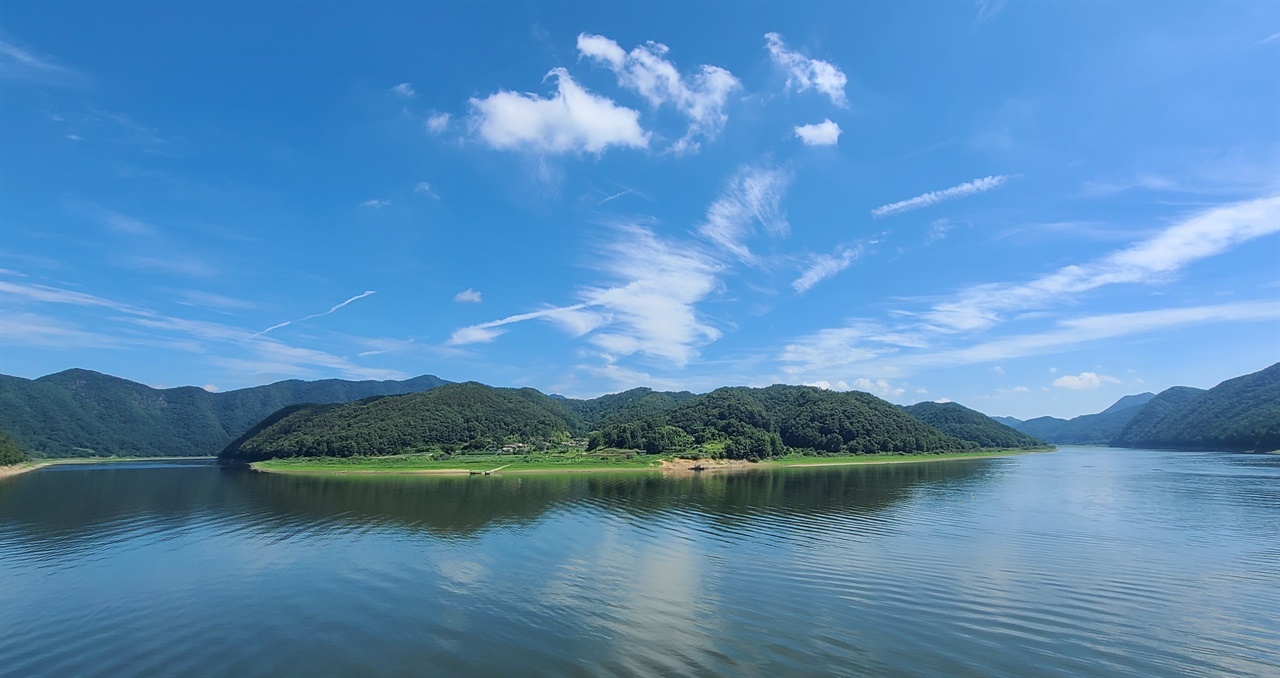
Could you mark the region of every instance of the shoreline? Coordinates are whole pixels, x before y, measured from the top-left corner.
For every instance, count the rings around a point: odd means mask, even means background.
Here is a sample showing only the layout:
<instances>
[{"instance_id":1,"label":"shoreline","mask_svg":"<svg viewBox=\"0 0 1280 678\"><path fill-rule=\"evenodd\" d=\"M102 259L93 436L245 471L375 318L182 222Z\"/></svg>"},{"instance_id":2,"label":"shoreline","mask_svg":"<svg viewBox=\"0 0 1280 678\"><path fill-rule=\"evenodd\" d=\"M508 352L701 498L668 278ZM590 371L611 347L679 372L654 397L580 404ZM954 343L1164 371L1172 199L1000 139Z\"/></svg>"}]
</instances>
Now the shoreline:
<instances>
[{"instance_id":1,"label":"shoreline","mask_svg":"<svg viewBox=\"0 0 1280 678\"><path fill-rule=\"evenodd\" d=\"M0 480L2 480L51 466L60 465L73 465L104 464L128 462L144 462L194 460L216 460L214 456L179 457L169 456L167 457L105 457L101 458L85 457L35 459L10 466L0 466Z\"/></svg>"},{"instance_id":2,"label":"shoreline","mask_svg":"<svg viewBox=\"0 0 1280 678\"><path fill-rule=\"evenodd\" d=\"M658 459L659 466L627 466L589 465L575 466L567 465L563 468L516 468L500 467L496 469L440 468L409 468L391 469L361 468L354 464L352 468L293 468L263 466L271 460L248 463L248 467L256 472L292 475L356 475L361 476L398 475L445 476L604 473L643 473L683 474L845 466L922 463L997 458L1058 451L1056 447L1044 448L913 455L878 455L798 458L749 462L744 460L682 459ZM695 471L693 466L702 466L701 470Z\"/></svg>"}]
</instances>

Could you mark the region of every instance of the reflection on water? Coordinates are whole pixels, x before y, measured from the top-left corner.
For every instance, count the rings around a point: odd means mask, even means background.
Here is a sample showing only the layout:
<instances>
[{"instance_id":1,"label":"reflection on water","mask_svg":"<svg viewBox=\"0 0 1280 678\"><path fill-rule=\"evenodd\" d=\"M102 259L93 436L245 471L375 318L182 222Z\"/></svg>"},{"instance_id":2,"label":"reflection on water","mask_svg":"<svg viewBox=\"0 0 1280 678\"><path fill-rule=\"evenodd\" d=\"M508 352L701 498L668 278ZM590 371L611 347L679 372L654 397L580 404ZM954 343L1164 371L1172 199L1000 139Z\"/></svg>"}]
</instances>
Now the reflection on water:
<instances>
[{"instance_id":1,"label":"reflection on water","mask_svg":"<svg viewBox=\"0 0 1280 678\"><path fill-rule=\"evenodd\" d=\"M694 475L581 474L474 477L272 475L195 463L54 467L0 482L0 670L0 675L138 675L673 674L767 675L816 673L926 675L1274 674L1279 671L1280 457L1069 448L1055 454L986 460Z\"/></svg>"}]
</instances>

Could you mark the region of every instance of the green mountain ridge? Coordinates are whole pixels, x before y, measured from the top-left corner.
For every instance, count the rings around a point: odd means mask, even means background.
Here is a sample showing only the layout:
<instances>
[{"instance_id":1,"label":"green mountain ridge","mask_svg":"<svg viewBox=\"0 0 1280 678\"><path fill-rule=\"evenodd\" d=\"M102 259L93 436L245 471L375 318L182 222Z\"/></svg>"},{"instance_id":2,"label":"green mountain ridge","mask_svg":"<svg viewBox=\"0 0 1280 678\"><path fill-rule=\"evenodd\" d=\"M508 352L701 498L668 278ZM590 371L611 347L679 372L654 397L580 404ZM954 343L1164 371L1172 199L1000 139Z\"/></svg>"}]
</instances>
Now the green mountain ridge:
<instances>
[{"instance_id":1,"label":"green mountain ridge","mask_svg":"<svg viewBox=\"0 0 1280 678\"><path fill-rule=\"evenodd\" d=\"M1113 443L1118 446L1168 448L1174 449L1268 451L1280 449L1280 362L1261 371L1227 380L1206 391L1184 387L1169 388L1147 404L1139 415L1133 418Z\"/></svg>"},{"instance_id":2,"label":"green mountain ridge","mask_svg":"<svg viewBox=\"0 0 1280 678\"><path fill-rule=\"evenodd\" d=\"M1046 442L998 421L979 412L953 402L941 403L926 401L902 408L907 413L947 434L961 439L975 442L985 448L1032 448L1046 446Z\"/></svg>"},{"instance_id":3,"label":"green mountain ridge","mask_svg":"<svg viewBox=\"0 0 1280 678\"><path fill-rule=\"evenodd\" d=\"M32 380L0 374L0 429L8 432L22 448L44 457L99 456L200 456L217 454L227 443L278 409L294 404L347 402L371 396L399 394L428 389L446 383L430 374L404 381L287 380L264 386L214 393L190 386L162 390L90 370L72 369Z\"/></svg>"},{"instance_id":4,"label":"green mountain ridge","mask_svg":"<svg viewBox=\"0 0 1280 678\"><path fill-rule=\"evenodd\" d=\"M549 447L589 433L588 449L613 448L651 453L692 453L740 459L761 459L797 451L821 453L916 453L979 449L981 443L949 436L885 401L863 392L838 393L810 387L777 385L766 388L726 387L701 395L656 392L643 388L589 400L556 399L531 389L506 389L467 383L447 385L418 394L370 399L344 405L298 406L277 413L232 443L219 456L225 460L238 462L297 456L381 456L416 452L451 453L510 445Z\"/></svg>"}]
</instances>

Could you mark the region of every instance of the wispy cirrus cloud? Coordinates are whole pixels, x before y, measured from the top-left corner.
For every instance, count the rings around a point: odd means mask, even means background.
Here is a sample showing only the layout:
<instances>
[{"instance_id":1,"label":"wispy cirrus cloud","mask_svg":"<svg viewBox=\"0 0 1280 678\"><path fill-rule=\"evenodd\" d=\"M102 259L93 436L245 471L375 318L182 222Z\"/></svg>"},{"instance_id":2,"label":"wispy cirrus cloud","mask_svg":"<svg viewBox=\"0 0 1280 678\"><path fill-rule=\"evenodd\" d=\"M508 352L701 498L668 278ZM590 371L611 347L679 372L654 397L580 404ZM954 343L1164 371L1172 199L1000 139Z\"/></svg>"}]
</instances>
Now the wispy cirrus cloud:
<instances>
[{"instance_id":1,"label":"wispy cirrus cloud","mask_svg":"<svg viewBox=\"0 0 1280 678\"><path fill-rule=\"evenodd\" d=\"M773 61L787 76L786 88L801 92L812 88L825 95L837 106L847 107L847 99L844 90L848 77L836 66L830 62L811 58L788 48L780 34L771 32L765 35L766 47Z\"/></svg>"},{"instance_id":2,"label":"wispy cirrus cloud","mask_svg":"<svg viewBox=\"0 0 1280 678\"><path fill-rule=\"evenodd\" d=\"M410 83L402 82L390 88L390 92L399 97L406 99L416 97L416 91Z\"/></svg>"},{"instance_id":3,"label":"wispy cirrus cloud","mask_svg":"<svg viewBox=\"0 0 1280 678\"><path fill-rule=\"evenodd\" d=\"M860 244L856 247L842 247L834 254L823 254L814 256L808 266L792 284L793 289L801 294L809 290L823 280L833 276L846 269L862 254L863 248Z\"/></svg>"},{"instance_id":4,"label":"wispy cirrus cloud","mask_svg":"<svg viewBox=\"0 0 1280 678\"><path fill-rule=\"evenodd\" d=\"M908 199L884 205L871 210L872 216L878 218L934 205L943 202L992 190L1004 184L1009 177L1001 175L993 175L971 181L946 189L930 192Z\"/></svg>"},{"instance_id":5,"label":"wispy cirrus cloud","mask_svg":"<svg viewBox=\"0 0 1280 678\"><path fill-rule=\"evenodd\" d=\"M578 36L577 47L580 55L606 65L616 76L621 86L639 93L655 108L668 103L688 118L690 126L686 134L671 147L674 153L696 152L699 148L698 139L713 140L719 135L728 119L726 111L729 96L741 87L741 82L727 70L718 66L702 65L692 74L684 76L666 56L670 49L665 45L651 41L627 51L614 41L604 36L583 33Z\"/></svg>"},{"instance_id":6,"label":"wispy cirrus cloud","mask_svg":"<svg viewBox=\"0 0 1280 678\"><path fill-rule=\"evenodd\" d=\"M928 322L948 332L984 329L1001 322L1005 314L1042 308L1078 294L1109 285L1150 282L1169 276L1191 263L1219 254L1242 243L1280 231L1280 195L1212 208L1192 216L1147 239L1091 262L1064 267L1050 274L1022 283L993 283L974 286L961 291L955 298L936 305L923 316Z\"/></svg>"},{"instance_id":7,"label":"wispy cirrus cloud","mask_svg":"<svg viewBox=\"0 0 1280 678\"><path fill-rule=\"evenodd\" d=\"M696 229L698 234L742 262L755 264L758 260L745 241L756 232L757 225L770 235L783 236L790 232L790 227L781 203L791 180L791 174L784 169L762 165L745 165L740 167L708 209L704 220Z\"/></svg>"},{"instance_id":8,"label":"wispy cirrus cloud","mask_svg":"<svg viewBox=\"0 0 1280 678\"><path fill-rule=\"evenodd\" d=\"M600 153L613 146L641 149L648 147L650 136L639 124L639 112L619 105L607 97L592 94L574 80L564 68L555 68L546 77L556 81L556 93L549 99L533 93L525 94L503 90L484 98L470 99L471 112L469 124L480 140L492 148L504 150L520 150L551 154L572 153Z\"/></svg>"},{"instance_id":9,"label":"wispy cirrus cloud","mask_svg":"<svg viewBox=\"0 0 1280 678\"><path fill-rule=\"evenodd\" d=\"M85 81L85 76L78 71L63 64L53 57L40 54L35 50L8 40L0 39L0 79L46 85L73 85Z\"/></svg>"}]
</instances>

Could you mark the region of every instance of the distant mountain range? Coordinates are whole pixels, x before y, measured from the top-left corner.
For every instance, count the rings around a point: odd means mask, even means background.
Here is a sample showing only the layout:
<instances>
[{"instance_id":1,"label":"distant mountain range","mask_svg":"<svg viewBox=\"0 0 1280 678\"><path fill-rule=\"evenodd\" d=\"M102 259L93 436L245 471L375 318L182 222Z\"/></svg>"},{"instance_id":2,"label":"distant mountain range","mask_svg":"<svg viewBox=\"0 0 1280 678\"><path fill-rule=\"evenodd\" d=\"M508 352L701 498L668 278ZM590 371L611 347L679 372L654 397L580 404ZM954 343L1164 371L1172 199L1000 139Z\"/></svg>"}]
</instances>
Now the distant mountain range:
<instances>
[{"instance_id":1,"label":"distant mountain range","mask_svg":"<svg viewBox=\"0 0 1280 678\"><path fill-rule=\"evenodd\" d=\"M1023 421L1008 417L995 417L997 421L1054 444L1099 444L1126 447L1147 447L1165 449L1242 450L1272 451L1280 448L1280 362L1261 371L1225 381L1209 390L1180 386L1170 388L1158 394L1146 393L1124 397L1102 412L1066 420L1052 417L1042 417Z\"/></svg>"},{"instance_id":2,"label":"distant mountain range","mask_svg":"<svg viewBox=\"0 0 1280 678\"><path fill-rule=\"evenodd\" d=\"M113 456L213 456L239 435L282 407L304 403L329 403L348 402L372 396L414 393L448 383L435 376L427 375L404 381L289 380L258 387L215 393L194 387L156 389L134 382L88 370L72 369L32 380L0 374L0 430L11 436L21 449L42 457Z\"/></svg>"}]
</instances>

